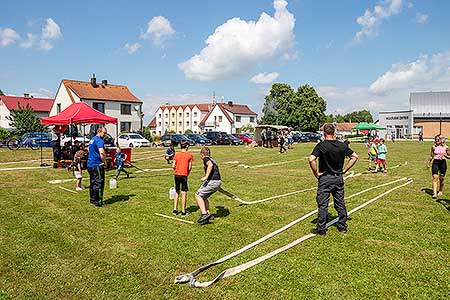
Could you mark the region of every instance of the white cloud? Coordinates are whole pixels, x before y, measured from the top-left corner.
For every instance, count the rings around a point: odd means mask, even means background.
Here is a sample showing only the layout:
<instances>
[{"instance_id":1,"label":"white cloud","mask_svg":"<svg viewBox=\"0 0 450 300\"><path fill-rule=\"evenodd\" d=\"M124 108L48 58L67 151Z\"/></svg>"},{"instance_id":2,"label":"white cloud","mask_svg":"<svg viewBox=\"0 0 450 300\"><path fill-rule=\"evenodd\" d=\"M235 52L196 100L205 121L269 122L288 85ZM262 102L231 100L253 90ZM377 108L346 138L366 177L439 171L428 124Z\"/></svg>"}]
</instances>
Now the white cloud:
<instances>
[{"instance_id":1,"label":"white cloud","mask_svg":"<svg viewBox=\"0 0 450 300\"><path fill-rule=\"evenodd\" d=\"M54 93L51 91L45 88L39 88L38 90L30 91L27 93L29 94L36 98L52 98L54 97Z\"/></svg>"},{"instance_id":2,"label":"white cloud","mask_svg":"<svg viewBox=\"0 0 450 300\"><path fill-rule=\"evenodd\" d=\"M40 49L45 50L49 50L53 48L52 40L56 40L62 38L62 34L59 25L54 21L50 18L48 18L42 29L41 39L39 45L40 45Z\"/></svg>"},{"instance_id":3,"label":"white cloud","mask_svg":"<svg viewBox=\"0 0 450 300\"><path fill-rule=\"evenodd\" d=\"M354 44L360 43L363 39L368 38L372 38L378 35L378 31L379 27L384 20L392 16L400 13L404 5L405 4L403 0L388 0L377 3L379 4L375 5L372 11L368 10L365 11L364 15L360 16L355 21L361 26L361 30L355 34L353 41Z\"/></svg>"},{"instance_id":4,"label":"white cloud","mask_svg":"<svg viewBox=\"0 0 450 300\"><path fill-rule=\"evenodd\" d=\"M139 50L142 46L138 43L131 44L127 43L124 45L124 49L130 54L132 54Z\"/></svg>"},{"instance_id":5,"label":"white cloud","mask_svg":"<svg viewBox=\"0 0 450 300\"><path fill-rule=\"evenodd\" d=\"M279 73L275 72L269 73L267 73L263 72L265 73L260 73L254 76L250 79L250 82L252 82L256 84L269 84L273 82L279 77Z\"/></svg>"},{"instance_id":6,"label":"white cloud","mask_svg":"<svg viewBox=\"0 0 450 300\"><path fill-rule=\"evenodd\" d=\"M392 65L391 69L381 76L376 79L376 81L371 84L369 89L371 93L379 94L388 93L393 90L405 88L418 88L429 87L433 88L438 86L445 87L442 83L446 83L446 87L448 90L448 84L450 81L450 51L447 51L430 56L428 55L422 55L415 61L407 63L400 63Z\"/></svg>"},{"instance_id":7,"label":"white cloud","mask_svg":"<svg viewBox=\"0 0 450 300\"><path fill-rule=\"evenodd\" d=\"M31 33L27 33L27 39L22 41L20 44L20 47L25 48L30 48L35 45L35 44L37 40L37 36Z\"/></svg>"},{"instance_id":8,"label":"white cloud","mask_svg":"<svg viewBox=\"0 0 450 300\"><path fill-rule=\"evenodd\" d=\"M248 72L254 64L263 62L275 58L280 58L291 59L296 57L296 53L294 49L295 35L293 30L295 25L295 17L286 9L287 1L283 0L274 0L275 13L273 18L266 13L262 13L257 21L245 21L238 18L233 18L216 28L214 33L207 38L206 42L207 46L200 51L200 53L181 63L178 66L184 73L187 79L203 81L208 81L229 78L236 75Z\"/></svg>"},{"instance_id":9,"label":"white cloud","mask_svg":"<svg viewBox=\"0 0 450 300\"><path fill-rule=\"evenodd\" d=\"M328 42L325 46L326 49L330 49L334 44L334 40L332 40Z\"/></svg>"},{"instance_id":10,"label":"white cloud","mask_svg":"<svg viewBox=\"0 0 450 300\"><path fill-rule=\"evenodd\" d=\"M146 32L141 33L140 38L143 39L149 39L153 40L153 41L156 46L163 47L164 41L168 38L174 35L176 32L172 27L169 20L162 16L154 16L148 23Z\"/></svg>"},{"instance_id":11,"label":"white cloud","mask_svg":"<svg viewBox=\"0 0 450 300\"><path fill-rule=\"evenodd\" d=\"M415 22L419 24L423 24L427 22L429 17L429 16L425 14L417 13L416 15Z\"/></svg>"},{"instance_id":12,"label":"white cloud","mask_svg":"<svg viewBox=\"0 0 450 300\"><path fill-rule=\"evenodd\" d=\"M14 30L10 28L3 28L5 29L0 28L0 47L5 47L13 44L17 42L20 38L19 34Z\"/></svg>"}]
</instances>

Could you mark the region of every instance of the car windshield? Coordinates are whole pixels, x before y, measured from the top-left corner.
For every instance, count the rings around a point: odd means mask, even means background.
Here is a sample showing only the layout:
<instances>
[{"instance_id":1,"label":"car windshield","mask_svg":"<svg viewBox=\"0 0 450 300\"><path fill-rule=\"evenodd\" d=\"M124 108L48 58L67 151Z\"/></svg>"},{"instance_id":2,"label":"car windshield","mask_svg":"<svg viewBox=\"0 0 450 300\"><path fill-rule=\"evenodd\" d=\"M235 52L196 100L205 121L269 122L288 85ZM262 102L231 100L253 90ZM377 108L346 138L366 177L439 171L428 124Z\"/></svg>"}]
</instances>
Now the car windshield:
<instances>
[{"instance_id":1,"label":"car windshield","mask_svg":"<svg viewBox=\"0 0 450 300\"><path fill-rule=\"evenodd\" d=\"M129 137L133 139L144 139L141 135L137 134L130 134Z\"/></svg>"}]
</instances>

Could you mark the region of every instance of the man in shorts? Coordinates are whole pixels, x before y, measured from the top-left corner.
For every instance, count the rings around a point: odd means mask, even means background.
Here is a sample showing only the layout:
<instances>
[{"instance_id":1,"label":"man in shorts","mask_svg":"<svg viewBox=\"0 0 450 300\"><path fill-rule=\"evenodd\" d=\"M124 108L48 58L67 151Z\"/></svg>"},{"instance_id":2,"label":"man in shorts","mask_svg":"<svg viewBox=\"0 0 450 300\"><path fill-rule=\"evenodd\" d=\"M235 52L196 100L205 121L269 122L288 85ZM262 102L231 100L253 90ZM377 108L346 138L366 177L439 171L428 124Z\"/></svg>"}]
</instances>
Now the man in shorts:
<instances>
[{"instance_id":1,"label":"man in shorts","mask_svg":"<svg viewBox=\"0 0 450 300\"><path fill-rule=\"evenodd\" d=\"M178 199L181 190L182 206L182 210L181 215L182 217L190 215L186 210L186 197L188 189L188 176L191 170L192 170L193 156L192 154L188 153L189 144L187 142L183 142L179 145L181 146L181 151L176 153L173 159L174 178L175 184L175 188L176 192L174 198L174 204L173 215L178 215Z\"/></svg>"},{"instance_id":2,"label":"man in shorts","mask_svg":"<svg viewBox=\"0 0 450 300\"><path fill-rule=\"evenodd\" d=\"M209 203L208 198L218 190L220 189L222 181L221 182L221 177L217 163L210 157L211 153L210 149L207 147L203 147L200 152L202 160L204 165L205 175L201 179L203 183L196 193L196 199L201 211L201 216L198 220L198 223L203 223L208 221L212 216L209 212Z\"/></svg>"}]
</instances>

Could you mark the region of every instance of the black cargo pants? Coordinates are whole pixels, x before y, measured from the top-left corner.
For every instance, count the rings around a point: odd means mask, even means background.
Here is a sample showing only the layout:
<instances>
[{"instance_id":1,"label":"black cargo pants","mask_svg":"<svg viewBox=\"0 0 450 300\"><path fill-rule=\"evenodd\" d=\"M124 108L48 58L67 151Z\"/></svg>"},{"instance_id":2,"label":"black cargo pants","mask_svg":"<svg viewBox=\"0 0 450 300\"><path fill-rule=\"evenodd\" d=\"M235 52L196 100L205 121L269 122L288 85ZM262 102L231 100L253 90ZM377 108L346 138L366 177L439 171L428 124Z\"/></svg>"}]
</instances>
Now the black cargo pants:
<instances>
[{"instance_id":1,"label":"black cargo pants","mask_svg":"<svg viewBox=\"0 0 450 300\"><path fill-rule=\"evenodd\" d=\"M347 227L346 220L347 222L347 212L344 199L344 180L342 174L325 174L320 176L318 180L318 187L316 200L318 205L318 218L317 229L321 231L325 231L326 227L328 211L328 205L330 197L330 194L333 195L334 203L334 207L338 213L339 220L337 224L338 229L346 229Z\"/></svg>"}]
</instances>

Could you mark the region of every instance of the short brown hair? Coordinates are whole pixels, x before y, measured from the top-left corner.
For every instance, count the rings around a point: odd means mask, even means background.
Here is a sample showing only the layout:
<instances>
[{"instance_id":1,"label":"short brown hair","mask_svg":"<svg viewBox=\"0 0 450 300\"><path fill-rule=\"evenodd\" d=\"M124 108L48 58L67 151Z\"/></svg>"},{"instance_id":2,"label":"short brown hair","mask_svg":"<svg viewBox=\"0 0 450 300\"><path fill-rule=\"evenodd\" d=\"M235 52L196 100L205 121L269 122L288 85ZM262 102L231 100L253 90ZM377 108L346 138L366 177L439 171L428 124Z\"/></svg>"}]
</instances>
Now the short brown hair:
<instances>
[{"instance_id":1,"label":"short brown hair","mask_svg":"<svg viewBox=\"0 0 450 300\"><path fill-rule=\"evenodd\" d=\"M209 148L205 146L205 147L202 148L200 152L200 154L206 157L209 157L211 154L210 148Z\"/></svg>"},{"instance_id":2,"label":"short brown hair","mask_svg":"<svg viewBox=\"0 0 450 300\"><path fill-rule=\"evenodd\" d=\"M333 135L335 132L335 127L334 125L330 123L326 123L325 125L324 123L323 129L325 134L329 135Z\"/></svg>"}]
</instances>

